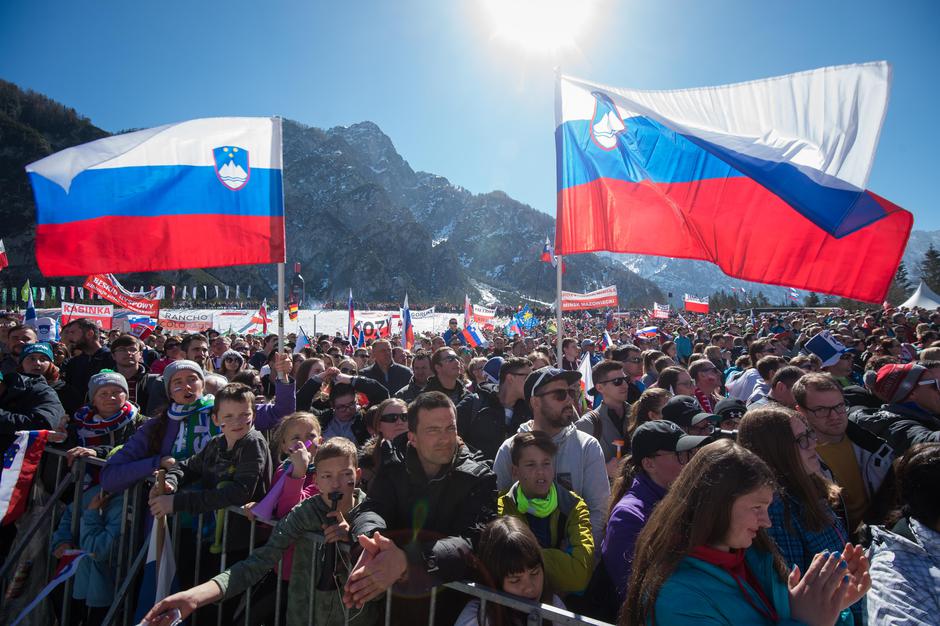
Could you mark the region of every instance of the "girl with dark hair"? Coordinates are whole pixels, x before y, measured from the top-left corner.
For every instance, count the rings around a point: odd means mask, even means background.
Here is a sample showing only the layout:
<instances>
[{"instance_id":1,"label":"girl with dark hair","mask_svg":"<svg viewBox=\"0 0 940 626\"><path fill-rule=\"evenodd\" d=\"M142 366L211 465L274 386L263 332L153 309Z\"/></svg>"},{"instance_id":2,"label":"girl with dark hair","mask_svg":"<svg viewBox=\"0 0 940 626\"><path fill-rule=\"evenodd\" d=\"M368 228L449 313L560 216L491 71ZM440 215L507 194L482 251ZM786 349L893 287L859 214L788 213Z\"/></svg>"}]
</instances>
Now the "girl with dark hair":
<instances>
[{"instance_id":1,"label":"girl with dark hair","mask_svg":"<svg viewBox=\"0 0 940 626\"><path fill-rule=\"evenodd\" d=\"M788 567L796 566L805 570L817 552L839 552L851 540L843 522L832 508L840 506L840 489L821 476L819 459L816 453L816 436L803 417L797 412L779 408L762 408L747 412L739 425L738 442L766 462L773 472L780 488L768 510L772 526L767 532L775 542ZM863 623L864 606L860 601L840 617L839 624Z\"/></svg>"},{"instance_id":2,"label":"girl with dark hair","mask_svg":"<svg viewBox=\"0 0 940 626\"><path fill-rule=\"evenodd\" d=\"M773 499L775 484L774 472L755 454L727 439L705 445L687 464L662 501L657 506L638 539L628 591L619 624L637 626L648 624L668 625L709 624L808 624L812 626L833 626L842 610L861 598L871 585L861 548L848 546L841 554L817 554L805 574L797 567L790 572L765 529L771 526L767 511Z\"/></svg>"},{"instance_id":3,"label":"girl with dark hair","mask_svg":"<svg viewBox=\"0 0 940 626\"><path fill-rule=\"evenodd\" d=\"M478 555L484 579L490 586L528 601L550 604L564 609L562 601L552 594L545 582L544 565L540 545L529 527L520 518L504 515L493 520L483 529L479 542ZM464 608L453 626L522 626L527 624L527 614L504 607L494 602L487 603L484 611L478 598L473 598ZM541 623L550 625L551 621Z\"/></svg>"}]
</instances>

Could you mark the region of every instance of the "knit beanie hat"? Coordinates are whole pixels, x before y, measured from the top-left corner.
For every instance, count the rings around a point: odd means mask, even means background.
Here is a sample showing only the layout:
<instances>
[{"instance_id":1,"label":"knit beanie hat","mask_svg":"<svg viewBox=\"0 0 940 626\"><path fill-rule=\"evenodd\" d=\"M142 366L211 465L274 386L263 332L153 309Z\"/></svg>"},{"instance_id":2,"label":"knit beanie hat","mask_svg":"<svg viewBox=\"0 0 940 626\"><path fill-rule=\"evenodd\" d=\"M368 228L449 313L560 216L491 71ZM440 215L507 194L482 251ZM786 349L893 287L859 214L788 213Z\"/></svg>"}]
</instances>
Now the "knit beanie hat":
<instances>
[{"instance_id":1,"label":"knit beanie hat","mask_svg":"<svg viewBox=\"0 0 940 626\"><path fill-rule=\"evenodd\" d=\"M193 361L184 359L171 362L164 370L163 377L167 396L171 397L170 386L170 382L174 375L180 371L189 370L197 374L201 380L205 381L205 375L200 365Z\"/></svg>"},{"instance_id":2,"label":"knit beanie hat","mask_svg":"<svg viewBox=\"0 0 940 626\"><path fill-rule=\"evenodd\" d=\"M50 361L54 361L53 353L50 345L45 342L37 342L39 343L28 344L22 348L19 359L19 362L22 364L26 357L31 354L39 353L45 355Z\"/></svg>"},{"instance_id":3,"label":"knit beanie hat","mask_svg":"<svg viewBox=\"0 0 940 626\"><path fill-rule=\"evenodd\" d=\"M889 403L896 403L904 401L914 390L917 384L927 369L914 363L905 364L888 364L879 369L873 387L873 392L882 400Z\"/></svg>"},{"instance_id":4,"label":"knit beanie hat","mask_svg":"<svg viewBox=\"0 0 940 626\"><path fill-rule=\"evenodd\" d=\"M109 369L104 369L90 378L88 386L88 395L89 399L93 399L97 391L102 387L108 385L113 385L121 387L126 394L129 393L127 381L124 376L119 373Z\"/></svg>"},{"instance_id":5,"label":"knit beanie hat","mask_svg":"<svg viewBox=\"0 0 940 626\"><path fill-rule=\"evenodd\" d=\"M224 352L221 357L222 361L229 358L236 359L239 363L239 367L242 367L244 364L244 356L239 352L233 349L229 349Z\"/></svg>"}]
</instances>

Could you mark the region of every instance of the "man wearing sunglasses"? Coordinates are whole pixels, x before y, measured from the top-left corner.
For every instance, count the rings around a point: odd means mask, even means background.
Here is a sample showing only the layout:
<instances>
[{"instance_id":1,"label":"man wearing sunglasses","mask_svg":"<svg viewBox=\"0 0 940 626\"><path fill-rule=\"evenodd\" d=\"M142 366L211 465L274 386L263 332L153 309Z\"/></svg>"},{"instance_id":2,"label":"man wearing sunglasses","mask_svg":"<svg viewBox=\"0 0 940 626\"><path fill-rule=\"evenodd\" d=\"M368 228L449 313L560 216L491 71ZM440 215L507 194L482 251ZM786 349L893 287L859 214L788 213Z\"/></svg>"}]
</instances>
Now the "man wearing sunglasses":
<instances>
[{"instance_id":1,"label":"man wearing sunglasses","mask_svg":"<svg viewBox=\"0 0 940 626\"><path fill-rule=\"evenodd\" d=\"M645 388L641 380L643 373L643 361L640 348L632 344L627 344L612 351L611 356L612 360L621 362L623 371L625 372L628 378L628 388L626 401L631 404L637 401Z\"/></svg>"},{"instance_id":2,"label":"man wearing sunglasses","mask_svg":"<svg viewBox=\"0 0 940 626\"><path fill-rule=\"evenodd\" d=\"M567 489L576 493L584 499L589 508L593 535L597 546L603 536L610 488L601 446L594 437L577 429L574 424L576 417L574 404L580 396L580 372L573 372L547 366L534 371L526 378L523 388L525 397L532 411L533 419L521 425L518 432L539 431L547 433L558 448L555 463L555 480ZM500 492L507 490L512 483L511 438L503 442L496 455L494 466Z\"/></svg>"},{"instance_id":3,"label":"man wearing sunglasses","mask_svg":"<svg viewBox=\"0 0 940 626\"><path fill-rule=\"evenodd\" d=\"M792 391L797 410L804 416L817 437L817 452L825 464L824 470L842 489L842 495L849 521L849 531L853 533L862 521L877 522L890 504L888 494L881 491L882 485L889 485L893 480L887 480L895 454L886 442L848 418L848 413L841 387L829 374L810 373L804 375L793 384Z\"/></svg>"},{"instance_id":4,"label":"man wearing sunglasses","mask_svg":"<svg viewBox=\"0 0 940 626\"><path fill-rule=\"evenodd\" d=\"M575 424L578 429L591 435L598 440L603 450L609 476L616 476L619 459L618 452L627 452L623 445L629 413L629 405L626 400L629 387L629 379L620 361L606 360L593 367L592 374L595 387L587 392L591 395L601 394L602 403L599 407L583 415ZM621 441L619 450L615 441Z\"/></svg>"},{"instance_id":5,"label":"man wearing sunglasses","mask_svg":"<svg viewBox=\"0 0 940 626\"><path fill-rule=\"evenodd\" d=\"M895 455L900 456L916 443L940 441L940 383L937 379L940 369L931 366L940 364L935 362L925 362L918 364L886 364L878 370L873 389L876 395L886 403L880 410L871 415L863 411L853 412L853 418L863 427L886 440L894 450Z\"/></svg>"}]
</instances>

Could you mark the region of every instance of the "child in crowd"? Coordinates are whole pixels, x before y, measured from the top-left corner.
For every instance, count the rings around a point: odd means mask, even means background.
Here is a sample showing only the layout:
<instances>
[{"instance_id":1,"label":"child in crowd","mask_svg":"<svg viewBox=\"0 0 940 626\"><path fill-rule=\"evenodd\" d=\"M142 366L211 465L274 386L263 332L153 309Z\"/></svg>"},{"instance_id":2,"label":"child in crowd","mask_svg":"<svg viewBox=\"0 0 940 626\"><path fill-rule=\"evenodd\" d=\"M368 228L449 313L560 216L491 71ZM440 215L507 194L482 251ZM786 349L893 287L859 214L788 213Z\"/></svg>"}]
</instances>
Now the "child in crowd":
<instances>
[{"instance_id":1,"label":"child in crowd","mask_svg":"<svg viewBox=\"0 0 940 626\"><path fill-rule=\"evenodd\" d=\"M479 543L479 560L485 577L491 586L530 602L552 604L559 608L564 608L562 601L551 593L550 587L545 581L544 551L528 526L519 517L505 516L492 520L483 530ZM487 604L484 612L478 598L473 598L464 608L453 626L521 626L527 624L527 614L491 602Z\"/></svg>"},{"instance_id":2,"label":"child in crowd","mask_svg":"<svg viewBox=\"0 0 940 626\"><path fill-rule=\"evenodd\" d=\"M590 511L582 498L555 482L554 459L558 449L549 435L541 431L530 431L515 434L511 447L512 475L517 481L497 501L499 515L511 515L519 518L531 529L541 547L545 573L552 588L560 592L581 592L590 580L594 564L594 544L591 532Z\"/></svg>"},{"instance_id":3,"label":"child in crowd","mask_svg":"<svg viewBox=\"0 0 940 626\"><path fill-rule=\"evenodd\" d=\"M250 556L207 582L168 597L153 607L145 618L148 623L157 626L166 626L172 621L173 609L178 609L184 619L201 606L238 595L260 580L267 572L274 568L284 552L292 545L296 548L288 591L287 624L344 624L345 614L341 594L348 572L345 555L333 544L351 541L348 519L354 519L365 494L355 487L360 475L355 444L343 438L331 438L318 448L314 457L315 479L320 497L308 498L295 507L278 523L266 545L253 551ZM351 611L349 624L374 624L380 612L377 603L367 603L359 612ZM342 566L324 567L331 546ZM309 534L321 531L326 543L315 540ZM381 525L381 520L375 517L376 529ZM314 597L309 595L315 586Z\"/></svg>"},{"instance_id":4,"label":"child in crowd","mask_svg":"<svg viewBox=\"0 0 940 626\"><path fill-rule=\"evenodd\" d=\"M70 467L78 457L89 457L106 458L111 450L121 445L132 436L138 425L138 408L128 401L128 386L125 378L119 373L106 369L91 377L88 386L88 403L80 408L69 420L67 426L67 438L64 445L68 450L66 458Z\"/></svg>"}]
</instances>

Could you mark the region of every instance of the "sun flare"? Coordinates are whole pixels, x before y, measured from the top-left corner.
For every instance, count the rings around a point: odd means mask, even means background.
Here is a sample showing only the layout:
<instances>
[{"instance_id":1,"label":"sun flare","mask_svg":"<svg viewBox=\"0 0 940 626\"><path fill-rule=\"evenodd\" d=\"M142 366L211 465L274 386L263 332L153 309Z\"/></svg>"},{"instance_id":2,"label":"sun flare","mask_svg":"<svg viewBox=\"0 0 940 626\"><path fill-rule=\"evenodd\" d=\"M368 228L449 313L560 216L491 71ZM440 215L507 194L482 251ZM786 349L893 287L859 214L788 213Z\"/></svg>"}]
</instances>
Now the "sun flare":
<instances>
[{"instance_id":1,"label":"sun flare","mask_svg":"<svg viewBox=\"0 0 940 626\"><path fill-rule=\"evenodd\" d=\"M596 0L483 0L494 27L494 39L511 42L533 52L548 53L576 46L576 38L593 15Z\"/></svg>"}]
</instances>

